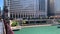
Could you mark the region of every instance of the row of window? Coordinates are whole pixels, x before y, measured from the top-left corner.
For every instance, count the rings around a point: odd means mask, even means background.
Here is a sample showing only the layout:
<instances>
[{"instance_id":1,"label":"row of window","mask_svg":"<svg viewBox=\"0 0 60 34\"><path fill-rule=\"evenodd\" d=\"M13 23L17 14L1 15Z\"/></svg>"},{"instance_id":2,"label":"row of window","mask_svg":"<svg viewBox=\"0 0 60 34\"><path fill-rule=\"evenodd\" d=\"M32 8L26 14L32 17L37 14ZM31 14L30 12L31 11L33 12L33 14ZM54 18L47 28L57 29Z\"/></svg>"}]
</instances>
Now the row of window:
<instances>
[{"instance_id":1,"label":"row of window","mask_svg":"<svg viewBox=\"0 0 60 34\"><path fill-rule=\"evenodd\" d=\"M10 17L13 18L28 18L26 17L31 18L35 18L33 17L41 18L39 17L45 18L47 16L43 15L38 15L40 16L34 15L22 15L18 14L20 15L16 14L10 14Z\"/></svg>"},{"instance_id":2,"label":"row of window","mask_svg":"<svg viewBox=\"0 0 60 34\"><path fill-rule=\"evenodd\" d=\"M20 15L16 14L17 15L13 14L10 14L10 17L13 18L23 18L30 17L34 17L34 15L22 15L18 14Z\"/></svg>"}]
</instances>

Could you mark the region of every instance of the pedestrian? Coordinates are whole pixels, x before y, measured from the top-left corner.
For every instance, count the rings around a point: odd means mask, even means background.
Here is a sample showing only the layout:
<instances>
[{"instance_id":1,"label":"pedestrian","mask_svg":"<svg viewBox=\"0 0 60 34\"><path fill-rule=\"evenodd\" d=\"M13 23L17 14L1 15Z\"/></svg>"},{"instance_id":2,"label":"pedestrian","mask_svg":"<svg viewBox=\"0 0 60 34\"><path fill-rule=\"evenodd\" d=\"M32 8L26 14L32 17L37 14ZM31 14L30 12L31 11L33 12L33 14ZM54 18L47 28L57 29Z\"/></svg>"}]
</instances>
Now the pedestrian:
<instances>
[{"instance_id":1,"label":"pedestrian","mask_svg":"<svg viewBox=\"0 0 60 34\"><path fill-rule=\"evenodd\" d=\"M14 34L14 32L13 32L9 23L9 19L7 18L5 18L3 19L6 31L6 34Z\"/></svg>"}]
</instances>

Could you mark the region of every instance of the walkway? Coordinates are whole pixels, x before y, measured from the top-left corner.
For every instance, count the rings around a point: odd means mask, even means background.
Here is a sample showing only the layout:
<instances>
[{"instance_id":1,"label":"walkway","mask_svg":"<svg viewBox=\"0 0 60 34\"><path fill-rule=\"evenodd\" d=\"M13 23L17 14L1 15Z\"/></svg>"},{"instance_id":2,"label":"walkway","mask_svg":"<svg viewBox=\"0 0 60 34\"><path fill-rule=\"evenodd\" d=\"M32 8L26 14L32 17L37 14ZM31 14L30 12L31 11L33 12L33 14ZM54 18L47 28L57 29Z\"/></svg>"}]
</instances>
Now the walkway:
<instances>
[{"instance_id":1,"label":"walkway","mask_svg":"<svg viewBox=\"0 0 60 34\"><path fill-rule=\"evenodd\" d=\"M0 22L0 34L3 34L3 27L4 27L2 22Z\"/></svg>"},{"instance_id":2,"label":"walkway","mask_svg":"<svg viewBox=\"0 0 60 34\"><path fill-rule=\"evenodd\" d=\"M29 27L33 27L44 26L51 26L53 24L47 24L43 25L35 25L25 26L21 26L21 28Z\"/></svg>"}]
</instances>

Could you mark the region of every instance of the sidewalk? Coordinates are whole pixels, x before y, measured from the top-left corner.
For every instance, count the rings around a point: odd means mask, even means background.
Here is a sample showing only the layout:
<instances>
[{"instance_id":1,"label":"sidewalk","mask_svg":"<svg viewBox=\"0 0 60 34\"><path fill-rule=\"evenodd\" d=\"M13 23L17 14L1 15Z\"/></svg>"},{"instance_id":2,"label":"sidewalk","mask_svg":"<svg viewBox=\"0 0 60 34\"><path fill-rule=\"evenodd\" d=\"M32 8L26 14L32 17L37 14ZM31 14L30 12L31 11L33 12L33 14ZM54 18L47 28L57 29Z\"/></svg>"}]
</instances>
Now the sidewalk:
<instances>
[{"instance_id":1,"label":"sidewalk","mask_svg":"<svg viewBox=\"0 0 60 34\"><path fill-rule=\"evenodd\" d=\"M3 27L4 27L2 22L0 22L0 34L3 34Z\"/></svg>"},{"instance_id":2,"label":"sidewalk","mask_svg":"<svg viewBox=\"0 0 60 34\"><path fill-rule=\"evenodd\" d=\"M25 26L21 26L21 28L29 27L33 27L44 26L51 26L53 24L47 24L43 25L35 25Z\"/></svg>"}]
</instances>

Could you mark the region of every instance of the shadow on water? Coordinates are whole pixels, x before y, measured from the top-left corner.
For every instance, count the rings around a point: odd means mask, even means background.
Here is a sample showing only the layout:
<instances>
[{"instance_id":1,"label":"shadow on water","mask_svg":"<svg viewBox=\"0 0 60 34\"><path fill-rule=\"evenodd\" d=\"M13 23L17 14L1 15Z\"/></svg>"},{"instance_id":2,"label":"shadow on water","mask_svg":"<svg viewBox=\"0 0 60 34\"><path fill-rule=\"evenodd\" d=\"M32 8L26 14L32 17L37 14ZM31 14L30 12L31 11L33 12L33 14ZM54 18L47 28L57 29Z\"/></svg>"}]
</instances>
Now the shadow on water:
<instances>
[{"instance_id":1,"label":"shadow on water","mask_svg":"<svg viewBox=\"0 0 60 34\"><path fill-rule=\"evenodd\" d=\"M21 29L15 29L17 30L12 30L15 31L19 31Z\"/></svg>"}]
</instances>

